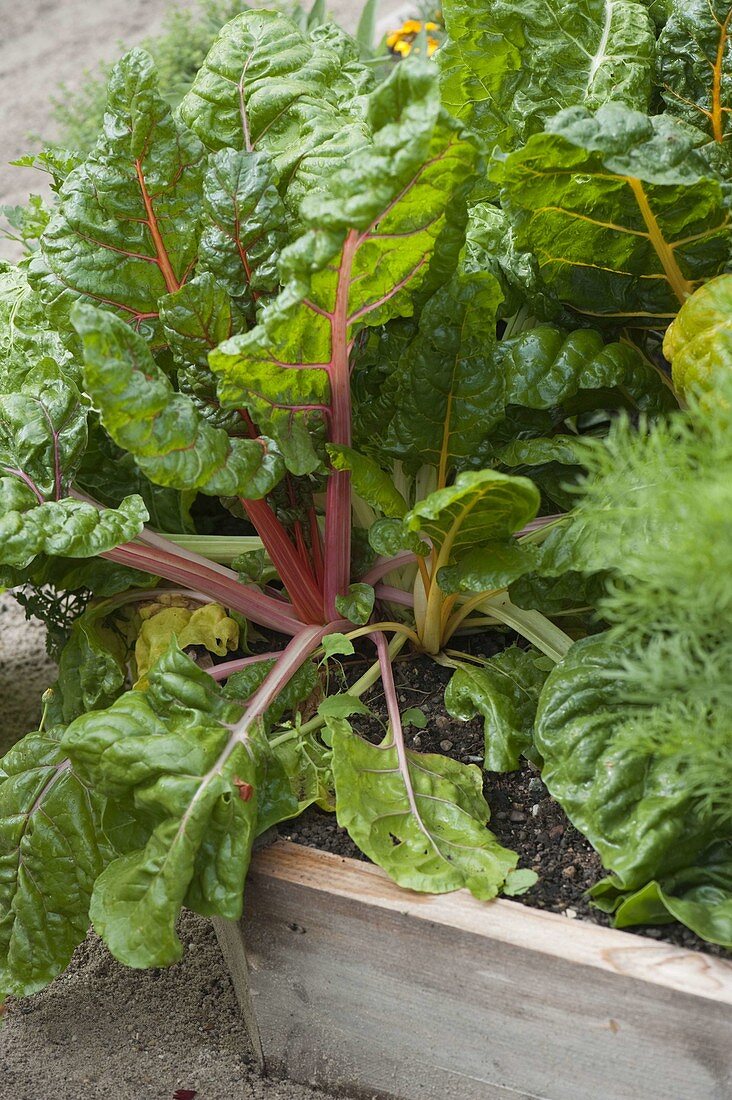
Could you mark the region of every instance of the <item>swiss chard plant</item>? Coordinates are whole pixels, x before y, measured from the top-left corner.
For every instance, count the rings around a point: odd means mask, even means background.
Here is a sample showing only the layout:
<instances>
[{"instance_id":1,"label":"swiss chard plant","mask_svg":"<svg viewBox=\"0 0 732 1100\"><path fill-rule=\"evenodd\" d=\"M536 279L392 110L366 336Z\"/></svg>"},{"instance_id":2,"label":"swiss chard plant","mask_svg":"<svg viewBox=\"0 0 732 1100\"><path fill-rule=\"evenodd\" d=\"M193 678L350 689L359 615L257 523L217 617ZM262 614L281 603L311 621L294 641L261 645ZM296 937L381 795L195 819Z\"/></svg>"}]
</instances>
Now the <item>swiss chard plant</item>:
<instances>
[{"instance_id":1,"label":"swiss chard plant","mask_svg":"<svg viewBox=\"0 0 732 1100\"><path fill-rule=\"evenodd\" d=\"M660 44L644 5L576 4L582 36L560 22L546 43L548 21L508 4L444 5L449 38L432 63L410 56L381 81L358 43L329 23L309 28L274 12L243 12L223 28L181 104L173 110L145 51L129 52L111 73L103 130L89 154L45 154L57 199L39 218L39 247L0 274L0 578L49 622L60 678L46 696L42 725L5 755L0 778L0 989L16 994L38 989L63 968L90 920L119 960L134 966L164 966L181 954L174 927L180 908L236 919L254 837L312 804L334 811L359 847L404 887L437 892L466 887L479 899L525 891L535 878L490 833L481 769L406 748L392 661L407 644L455 669L445 702L456 717L484 717L488 769L516 768L522 755L541 765L550 737L532 724L537 701L579 650L573 643L619 560L609 555L586 563L568 519L587 452L620 414L629 422L664 418L677 402L659 363L663 329L698 283L722 271L728 254L725 142L667 109L651 116ZM467 658L460 637L488 626L508 628L524 640L485 664ZM380 678L388 716L379 742L359 732L363 693ZM357 640L374 647L371 667L339 694L336 667ZM532 49L510 45L510 21L521 23Z\"/></svg>"}]
</instances>

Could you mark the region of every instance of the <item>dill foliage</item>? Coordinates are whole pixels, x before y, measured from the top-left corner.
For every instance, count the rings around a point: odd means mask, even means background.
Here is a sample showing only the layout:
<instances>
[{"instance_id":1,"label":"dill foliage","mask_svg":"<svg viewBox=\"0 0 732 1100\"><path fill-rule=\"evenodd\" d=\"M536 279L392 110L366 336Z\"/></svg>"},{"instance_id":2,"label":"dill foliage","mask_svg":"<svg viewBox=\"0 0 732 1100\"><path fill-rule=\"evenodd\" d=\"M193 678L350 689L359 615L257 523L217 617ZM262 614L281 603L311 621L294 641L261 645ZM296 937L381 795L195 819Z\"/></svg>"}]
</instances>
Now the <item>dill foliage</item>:
<instances>
[{"instance_id":1,"label":"dill foliage","mask_svg":"<svg viewBox=\"0 0 732 1100\"><path fill-rule=\"evenodd\" d=\"M732 836L732 514L732 378L721 379L715 395L693 398L688 410L638 430L621 420L602 444L591 444L584 453L588 472L575 521L579 542L598 568L609 569L613 578L598 610L611 625L610 638L616 642L617 668L608 671L617 676L624 701L638 708L637 717L625 722L621 738L638 753L664 758L680 781L697 796L697 811Z\"/></svg>"}]
</instances>

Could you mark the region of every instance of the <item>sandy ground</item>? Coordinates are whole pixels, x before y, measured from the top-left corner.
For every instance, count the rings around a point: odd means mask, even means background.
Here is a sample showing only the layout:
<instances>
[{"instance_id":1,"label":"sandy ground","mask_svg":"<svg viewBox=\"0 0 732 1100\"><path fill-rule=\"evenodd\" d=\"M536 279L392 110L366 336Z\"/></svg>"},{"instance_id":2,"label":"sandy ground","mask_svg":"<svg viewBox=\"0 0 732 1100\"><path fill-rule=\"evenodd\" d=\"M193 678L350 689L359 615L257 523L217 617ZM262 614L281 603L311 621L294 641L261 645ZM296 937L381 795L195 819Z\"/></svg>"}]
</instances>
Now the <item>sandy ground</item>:
<instances>
[{"instance_id":1,"label":"sandy ground","mask_svg":"<svg viewBox=\"0 0 732 1100\"><path fill-rule=\"evenodd\" d=\"M209 922L186 913L180 931L187 949L182 961L171 969L141 972L120 967L93 935L80 947L68 971L46 991L24 1001L9 1004L0 1029L0 1096L9 1100L171 1100L177 1089L194 1090L197 1100L315 1100L322 1095L288 1083L263 1081L255 1073L230 982ZM29 134L52 135L48 118L48 100L62 82L72 89L82 84L84 71L120 53L119 42L132 45L156 31L167 6L165 0L0 0L0 205L22 202L29 191L42 192L44 181L37 171L5 166L31 148ZM0 702L3 710L0 749L37 725L42 691L53 681L53 668L44 651L42 626L26 622L22 609L8 597L0 597ZM355 24L361 5L353 0L331 0L330 9L344 25ZM382 0L382 16L404 11L404 1ZM0 258L15 259L14 246L0 239ZM189 6L194 0L178 0L179 7Z\"/></svg>"}]
</instances>

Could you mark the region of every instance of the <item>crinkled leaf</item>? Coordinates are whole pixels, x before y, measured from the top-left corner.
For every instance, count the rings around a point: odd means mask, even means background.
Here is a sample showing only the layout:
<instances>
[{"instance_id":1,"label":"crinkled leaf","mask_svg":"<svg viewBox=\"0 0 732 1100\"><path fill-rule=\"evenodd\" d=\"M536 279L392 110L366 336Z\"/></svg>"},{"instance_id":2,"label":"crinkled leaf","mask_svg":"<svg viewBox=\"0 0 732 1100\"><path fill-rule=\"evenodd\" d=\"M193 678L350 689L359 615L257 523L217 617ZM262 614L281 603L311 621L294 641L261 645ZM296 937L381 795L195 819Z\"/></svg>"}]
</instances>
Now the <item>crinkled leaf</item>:
<instances>
[{"instance_id":1,"label":"crinkled leaf","mask_svg":"<svg viewBox=\"0 0 732 1100\"><path fill-rule=\"evenodd\" d=\"M26 996L45 986L67 966L74 949L87 935L89 901L95 881L108 857L100 828L101 798L81 780L59 744L60 728L30 734L11 749L0 765L0 995Z\"/></svg>"},{"instance_id":2,"label":"crinkled leaf","mask_svg":"<svg viewBox=\"0 0 732 1100\"><path fill-rule=\"evenodd\" d=\"M365 69L357 63L357 46L335 28L327 28L307 38L290 19L275 11L245 11L226 24L217 38L180 107L181 117L209 148L270 152L279 178L289 183L293 174L306 172L310 166L309 183L316 182L329 162L333 165L354 142L363 143L367 130L357 104L353 75L364 92L370 80Z\"/></svg>"},{"instance_id":3,"label":"crinkled leaf","mask_svg":"<svg viewBox=\"0 0 732 1100\"><path fill-rule=\"evenodd\" d=\"M353 410L353 428L355 444L360 452L370 454L378 460L381 456L379 442L393 414L393 393L387 391L387 380L397 368L402 353L414 337L418 327L415 318L396 318L384 326L363 331L358 341L358 354L354 355L351 383Z\"/></svg>"},{"instance_id":4,"label":"crinkled leaf","mask_svg":"<svg viewBox=\"0 0 732 1100\"><path fill-rule=\"evenodd\" d=\"M518 246L534 251L544 282L560 300L586 316L655 325L671 320L696 285L721 271L729 256L730 234L723 188L694 146L698 136L668 115L649 117L613 103L593 114L579 107L562 112L547 125L547 132L533 137L492 171L503 187L503 201L512 219Z\"/></svg>"},{"instance_id":5,"label":"crinkled leaf","mask_svg":"<svg viewBox=\"0 0 732 1100\"><path fill-rule=\"evenodd\" d=\"M265 719L268 724L274 724L280 721L286 713L295 713L299 705L311 697L316 688L318 679L317 669L314 663L310 661L301 666L266 710ZM244 702L249 699L275 665L276 660L272 659L247 666L229 677L223 690L226 697Z\"/></svg>"},{"instance_id":6,"label":"crinkled leaf","mask_svg":"<svg viewBox=\"0 0 732 1100\"><path fill-rule=\"evenodd\" d=\"M0 499L7 510L0 511L0 563L24 568L39 554L76 558L97 556L133 539L142 529L149 516L141 499L133 496L125 498L117 509L98 509L94 506L71 498L39 504L32 492L24 487L19 493L16 489L18 482L13 478L0 478Z\"/></svg>"},{"instance_id":7,"label":"crinkled leaf","mask_svg":"<svg viewBox=\"0 0 732 1100\"><path fill-rule=\"evenodd\" d=\"M19 387L29 372L46 358L53 359L71 379L78 380L78 370L60 336L49 324L47 313L39 296L29 284L26 271L22 266L10 267L0 271L0 392L7 393Z\"/></svg>"},{"instance_id":8,"label":"crinkled leaf","mask_svg":"<svg viewBox=\"0 0 732 1100\"><path fill-rule=\"evenodd\" d=\"M74 622L71 628L69 639L60 654L58 678L53 690L53 709L66 724L87 711L109 706L124 690L127 680L127 661L129 649L125 635L115 624L112 617L115 609L114 601L102 601L90 606Z\"/></svg>"},{"instance_id":9,"label":"crinkled leaf","mask_svg":"<svg viewBox=\"0 0 732 1100\"><path fill-rule=\"evenodd\" d=\"M501 375L492 369L496 338L496 314L503 295L497 280L485 272L455 277L432 296L422 309L418 334L402 354L398 367L387 383L393 395L394 414L384 438L384 447L414 472L423 464L438 467L443 482L456 466L470 458L483 438L501 394Z\"/></svg>"},{"instance_id":10,"label":"crinkled leaf","mask_svg":"<svg viewBox=\"0 0 732 1100\"><path fill-rule=\"evenodd\" d=\"M540 325L495 342L495 312L500 293L494 280L486 274L461 277L437 293L421 313L420 334L403 350L399 363L382 386L391 396L392 421L381 433L384 447L414 470L424 463L435 464L443 474L455 466L483 463L514 465L554 462L577 467L569 435L556 437L557 428L569 418L583 412L619 407L656 413L674 405L669 389L633 346L619 343L604 344L601 334L586 328L567 333L554 326ZM540 436L543 452L540 456L532 436ZM471 301L470 307L461 310L460 298ZM446 338L453 340L452 356L448 352ZM491 303L491 287L497 291Z\"/></svg>"},{"instance_id":11,"label":"crinkled leaf","mask_svg":"<svg viewBox=\"0 0 732 1100\"><path fill-rule=\"evenodd\" d=\"M674 406L668 388L636 349L627 343L604 343L601 334L590 329L580 329L567 334L554 326L540 325L500 342L496 350L497 369L503 380L503 405L540 410L561 409L566 416L590 409L619 403L617 397L611 398L607 390L622 394L632 409L655 414Z\"/></svg>"},{"instance_id":12,"label":"crinkled leaf","mask_svg":"<svg viewBox=\"0 0 732 1100\"><path fill-rule=\"evenodd\" d=\"M334 784L331 765L332 751L314 736L299 737L295 739L282 742L273 749L275 756L287 775L296 803L296 808L291 816L298 814L313 804L326 811L333 812L335 808Z\"/></svg>"},{"instance_id":13,"label":"crinkled leaf","mask_svg":"<svg viewBox=\"0 0 732 1100\"><path fill-rule=\"evenodd\" d=\"M456 564L440 569L437 578L440 588L447 593L476 593L504 588L536 567L539 559L535 548L529 544L523 546L514 539L487 542L466 552Z\"/></svg>"},{"instance_id":14,"label":"crinkled leaf","mask_svg":"<svg viewBox=\"0 0 732 1100\"><path fill-rule=\"evenodd\" d=\"M390 557L404 551L410 551L424 558L429 552L429 543L407 527L403 521L393 518L383 518L375 521L368 530L369 544L376 553L386 557Z\"/></svg>"},{"instance_id":15,"label":"crinkled leaf","mask_svg":"<svg viewBox=\"0 0 732 1100\"><path fill-rule=\"evenodd\" d=\"M537 762L537 755L533 746L533 728L540 691L547 676L542 660L535 652L529 652L512 646L489 660L485 665L478 667L463 665L455 671L445 693L445 704L449 714L466 722L481 714L484 720L485 756L484 768L490 771L504 772L518 769L522 755Z\"/></svg>"},{"instance_id":16,"label":"crinkled leaf","mask_svg":"<svg viewBox=\"0 0 732 1100\"><path fill-rule=\"evenodd\" d=\"M194 533L195 529L189 511L197 490L179 491L154 484L142 473L133 456L120 449L102 428L97 417L89 417L89 442L76 478L79 487L101 503L117 506L126 495L136 494L142 498L148 512L150 523L156 531L177 534Z\"/></svg>"},{"instance_id":17,"label":"crinkled leaf","mask_svg":"<svg viewBox=\"0 0 732 1100\"><path fill-rule=\"evenodd\" d=\"M676 319L667 331L664 340L664 354L672 365L672 375L675 387L683 396L694 389L714 389L714 374L722 371L732 374L732 275L722 275L701 287L682 307Z\"/></svg>"},{"instance_id":18,"label":"crinkled leaf","mask_svg":"<svg viewBox=\"0 0 732 1100\"><path fill-rule=\"evenodd\" d=\"M407 515L404 522L407 529L428 536L436 547L441 548L448 542L451 555L455 557L477 545L505 540L535 517L539 502L539 494L532 482L525 478L512 477L492 470L465 472L458 475L453 485L436 491L417 504Z\"/></svg>"},{"instance_id":19,"label":"crinkled leaf","mask_svg":"<svg viewBox=\"0 0 732 1100\"><path fill-rule=\"evenodd\" d=\"M180 489L198 488L212 495L242 495L254 498L263 497L284 473L279 455L266 441L230 438L225 431L214 427L203 418L189 398L175 391L164 373L156 364L145 340L116 316L80 303L73 310L74 325L83 339L86 387L100 411L103 424L116 443L131 452L143 473L156 483Z\"/></svg>"},{"instance_id":20,"label":"crinkled leaf","mask_svg":"<svg viewBox=\"0 0 732 1100\"><path fill-rule=\"evenodd\" d=\"M14 570L8 567L0 572L0 578L10 577L8 581L0 580L7 588L26 583L36 589L54 589L60 594L66 595L84 591L99 597L108 597L135 587L154 587L156 576L138 571L103 558L75 559L39 556L24 570Z\"/></svg>"},{"instance_id":21,"label":"crinkled leaf","mask_svg":"<svg viewBox=\"0 0 732 1100\"><path fill-rule=\"evenodd\" d=\"M629 687L624 643L604 634L579 641L550 675L540 697L534 740L544 759L543 780L575 825L587 836L613 875L620 892L634 892L654 879L673 892L677 876L705 865L705 854L712 844L723 842L729 847L732 841L723 813L706 811L695 777L703 774L705 752L712 766L723 743L729 744L728 716L716 713L704 739L695 742L693 767L687 762L691 721L705 721L704 710L681 712L670 699L653 706L647 701L634 702ZM686 732L674 743L670 736L678 728ZM697 886L705 879L698 874Z\"/></svg>"},{"instance_id":22,"label":"crinkled leaf","mask_svg":"<svg viewBox=\"0 0 732 1100\"><path fill-rule=\"evenodd\" d=\"M481 899L493 898L500 891L510 871L516 867L517 856L501 846L485 826L490 812L482 794L482 777L479 769L434 754L421 754L405 749L401 763L395 744L387 739L382 745L372 745L353 733L345 720L328 720L333 742L333 766L338 821L364 853L386 871L401 886L424 892L444 893L464 887Z\"/></svg>"},{"instance_id":23,"label":"crinkled leaf","mask_svg":"<svg viewBox=\"0 0 732 1100\"><path fill-rule=\"evenodd\" d=\"M729 104L732 91L732 55L729 38L731 15L728 0L685 0L675 4L658 40L657 68L661 92L668 111L694 126L704 129L715 143L728 144L732 132L729 119Z\"/></svg>"},{"instance_id":24,"label":"crinkled leaf","mask_svg":"<svg viewBox=\"0 0 732 1100\"><path fill-rule=\"evenodd\" d=\"M413 293L428 286L433 266L440 273L449 253L456 257L459 240L455 232L475 165L476 151L457 124L442 112L432 70L419 66L398 67L387 82L369 97L368 113L374 128L373 142L350 155L330 174L326 190L309 195L302 203L301 217L307 232L285 250L280 263L286 289L266 311L260 326L225 343L210 356L211 368L220 375L219 390L223 403L247 407L258 426L277 440L293 473L315 469L318 462L311 439L303 436L302 418L320 416L329 396L328 370L342 370L345 348L359 327L411 312Z\"/></svg>"},{"instance_id":25,"label":"crinkled leaf","mask_svg":"<svg viewBox=\"0 0 732 1100\"><path fill-rule=\"evenodd\" d=\"M287 237L287 220L284 205L277 189L277 178L271 158L267 153L246 153L226 147L212 156L203 181L203 226L199 249L199 268L210 272L231 297L242 300L245 305L251 304L252 296L275 291L278 287L277 259Z\"/></svg>"},{"instance_id":26,"label":"crinkled leaf","mask_svg":"<svg viewBox=\"0 0 732 1100\"><path fill-rule=\"evenodd\" d=\"M127 692L108 709L83 715L68 727L62 743L76 765L93 781L95 789L120 802L134 801L156 823L144 847L116 858L96 881L90 909L93 925L120 961L136 967L167 965L181 956L182 948L174 929L183 903L201 913L237 920L241 913L243 885L256 832L259 794L265 779L269 752L260 722L235 739L231 729L241 713L237 705L226 700L212 678L173 647L149 674L148 690Z\"/></svg>"},{"instance_id":27,"label":"crinkled leaf","mask_svg":"<svg viewBox=\"0 0 732 1100\"><path fill-rule=\"evenodd\" d=\"M232 334L232 312L229 297L224 288L217 284L212 275L205 273L194 278L174 293L160 299L160 317L167 341L175 361L180 368L194 365L207 368L209 352Z\"/></svg>"},{"instance_id":28,"label":"crinkled leaf","mask_svg":"<svg viewBox=\"0 0 732 1100\"><path fill-rule=\"evenodd\" d=\"M76 299L102 303L149 335L159 338L158 299L180 288L196 260L204 149L199 140L175 119L167 102L159 93L152 59L144 50L134 49L124 56L111 73L103 132L90 156L67 176L59 191L59 205L41 240L42 256L32 259L33 276L54 316L64 317Z\"/></svg>"},{"instance_id":29,"label":"crinkled leaf","mask_svg":"<svg viewBox=\"0 0 732 1100\"><path fill-rule=\"evenodd\" d=\"M191 646L203 646L210 652L222 657L239 647L239 626L221 604L214 602L196 606L182 606L186 598L162 598L139 609L142 622L135 644L135 659L138 677L136 687L141 688L147 685L146 675L150 669L167 650L173 638L181 649Z\"/></svg>"},{"instance_id":30,"label":"crinkled leaf","mask_svg":"<svg viewBox=\"0 0 732 1100\"><path fill-rule=\"evenodd\" d=\"M336 609L340 615L359 626L368 622L374 608L375 593L372 586L364 583L355 583L350 585L346 594L335 598Z\"/></svg>"},{"instance_id":31,"label":"crinkled leaf","mask_svg":"<svg viewBox=\"0 0 732 1100\"><path fill-rule=\"evenodd\" d=\"M528 573L521 576L510 584L509 593L511 601L519 607L530 610L540 610L547 616L573 609L594 609L606 592L607 574L601 572L587 576L577 571L569 570L560 576L543 577L536 573Z\"/></svg>"},{"instance_id":32,"label":"crinkled leaf","mask_svg":"<svg viewBox=\"0 0 732 1100\"><path fill-rule=\"evenodd\" d=\"M511 150L541 129L548 118L565 108L580 105L593 109L615 100L644 111L649 105L655 37L645 5L635 0L571 0L559 6L547 0L448 0L442 5L449 39L438 55L442 76L444 102L455 115L466 120L488 144Z\"/></svg>"},{"instance_id":33,"label":"crinkled leaf","mask_svg":"<svg viewBox=\"0 0 732 1100\"><path fill-rule=\"evenodd\" d=\"M75 385L52 360L44 360L29 372L20 386L12 392L0 395L0 474L16 477L40 499L60 499L68 494L71 482L83 456L87 440L87 405Z\"/></svg>"},{"instance_id":34,"label":"crinkled leaf","mask_svg":"<svg viewBox=\"0 0 732 1100\"><path fill-rule=\"evenodd\" d=\"M523 307L528 307L532 315L541 319L550 319L556 315L559 307L545 291L538 276L538 265L532 253L518 248L506 213L490 202L474 202L469 209L469 216L461 262L461 270L469 274L488 272L498 280L504 299L498 310L498 317L512 317Z\"/></svg>"}]
</instances>

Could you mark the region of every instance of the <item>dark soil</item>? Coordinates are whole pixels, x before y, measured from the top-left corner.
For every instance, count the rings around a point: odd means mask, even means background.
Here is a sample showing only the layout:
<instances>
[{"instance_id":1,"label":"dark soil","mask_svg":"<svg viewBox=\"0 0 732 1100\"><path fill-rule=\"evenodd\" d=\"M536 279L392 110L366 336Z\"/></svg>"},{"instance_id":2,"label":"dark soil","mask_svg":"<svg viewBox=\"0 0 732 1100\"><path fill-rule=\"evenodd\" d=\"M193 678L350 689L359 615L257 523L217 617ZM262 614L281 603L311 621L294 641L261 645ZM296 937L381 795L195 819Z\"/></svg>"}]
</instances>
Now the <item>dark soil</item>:
<instances>
[{"instance_id":1,"label":"dark soil","mask_svg":"<svg viewBox=\"0 0 732 1100\"><path fill-rule=\"evenodd\" d=\"M590 904L585 892L604 875L601 861L587 840L572 825L561 807L552 799L535 766L525 761L517 773L485 773L484 794L491 808L490 828L502 844L519 853L519 866L534 869L540 878L533 888L516 900L526 905L609 926L610 919ZM423 656L411 656L394 662L395 677L401 710L417 706L424 711L428 726L423 730L407 729L404 736L410 749L447 755L461 762L480 764L483 758L483 718L464 722L448 715L443 702L444 690L453 672ZM279 826L280 835L294 842L358 859L366 859L333 816L313 808L294 821ZM660 926L635 926L629 931L687 948L730 959L732 952L702 940L683 925L676 923ZM386 716L381 685L377 684L363 699L375 714L376 719L354 718L352 723L362 735L381 739ZM478 635L462 644L465 651L488 658L516 640L498 631ZM356 669L354 678L363 673L364 663Z\"/></svg>"}]
</instances>

